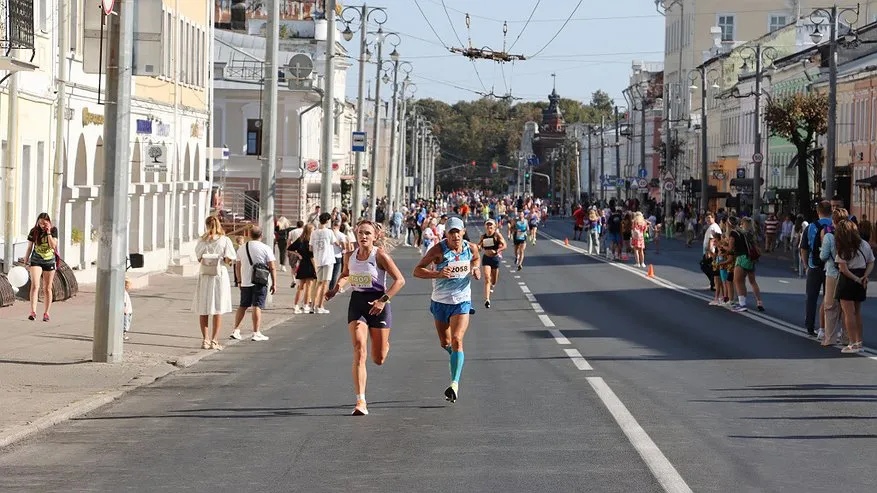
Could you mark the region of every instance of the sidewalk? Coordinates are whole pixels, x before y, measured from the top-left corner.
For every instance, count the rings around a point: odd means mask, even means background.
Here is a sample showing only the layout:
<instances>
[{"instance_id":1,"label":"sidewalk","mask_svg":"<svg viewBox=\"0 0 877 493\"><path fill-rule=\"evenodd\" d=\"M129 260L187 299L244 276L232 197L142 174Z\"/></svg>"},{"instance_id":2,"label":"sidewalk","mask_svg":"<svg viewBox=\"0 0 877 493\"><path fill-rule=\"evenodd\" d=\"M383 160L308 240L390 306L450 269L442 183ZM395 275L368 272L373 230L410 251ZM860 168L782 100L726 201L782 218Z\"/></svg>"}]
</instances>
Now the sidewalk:
<instances>
[{"instance_id":1,"label":"sidewalk","mask_svg":"<svg viewBox=\"0 0 877 493\"><path fill-rule=\"evenodd\" d=\"M92 352L95 285L80 285L79 294L70 300L53 304L51 322L28 321L29 302L17 300L13 306L0 309L4 344L0 351L0 401L4 412L0 414L0 448L61 422L83 414L115 400L131 390L148 384L178 369L190 366L204 358L222 353L214 350L202 350L198 318L191 310L196 278L160 273L134 278L134 285L146 285L130 292L134 312L129 341L124 341L124 354L122 363L92 363ZM262 328L270 335L270 329L291 320L294 290L289 287L293 277L291 272L278 272L278 291L269 307L263 311ZM223 315L220 339L224 346L239 343L228 338L233 328L234 316L234 312ZM249 336L252 327L249 313L242 324L242 335ZM233 306L237 309L239 290L232 287ZM387 241L387 250L391 252L398 242L392 239Z\"/></svg>"}]
</instances>

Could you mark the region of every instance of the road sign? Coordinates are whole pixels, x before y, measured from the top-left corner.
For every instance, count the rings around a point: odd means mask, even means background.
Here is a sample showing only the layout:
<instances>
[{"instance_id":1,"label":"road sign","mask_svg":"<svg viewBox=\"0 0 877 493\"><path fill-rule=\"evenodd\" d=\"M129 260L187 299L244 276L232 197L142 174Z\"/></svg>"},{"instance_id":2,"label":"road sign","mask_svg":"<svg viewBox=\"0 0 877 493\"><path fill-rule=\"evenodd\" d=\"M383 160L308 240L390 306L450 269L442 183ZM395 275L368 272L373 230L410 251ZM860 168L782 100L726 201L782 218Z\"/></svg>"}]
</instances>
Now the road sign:
<instances>
[{"instance_id":1,"label":"road sign","mask_svg":"<svg viewBox=\"0 0 877 493\"><path fill-rule=\"evenodd\" d=\"M335 162L333 162L331 166L332 171L337 171L341 168L340 167L339 163Z\"/></svg>"},{"instance_id":2,"label":"road sign","mask_svg":"<svg viewBox=\"0 0 877 493\"><path fill-rule=\"evenodd\" d=\"M352 132L352 152L366 152L366 132Z\"/></svg>"},{"instance_id":3,"label":"road sign","mask_svg":"<svg viewBox=\"0 0 877 493\"><path fill-rule=\"evenodd\" d=\"M305 167L308 172L314 173L319 171L320 165L319 167L319 162L315 160L309 160L308 162L307 160Z\"/></svg>"},{"instance_id":4,"label":"road sign","mask_svg":"<svg viewBox=\"0 0 877 493\"><path fill-rule=\"evenodd\" d=\"M640 187L638 190L639 193L648 193L649 189L646 187Z\"/></svg>"},{"instance_id":5,"label":"road sign","mask_svg":"<svg viewBox=\"0 0 877 493\"><path fill-rule=\"evenodd\" d=\"M113 11L115 0L101 0L101 5L103 10L106 15L111 15L109 14Z\"/></svg>"},{"instance_id":6,"label":"road sign","mask_svg":"<svg viewBox=\"0 0 877 493\"><path fill-rule=\"evenodd\" d=\"M668 171L664 171L661 177L663 181L674 180L675 180L675 176L670 172Z\"/></svg>"},{"instance_id":7,"label":"road sign","mask_svg":"<svg viewBox=\"0 0 877 493\"><path fill-rule=\"evenodd\" d=\"M772 176L776 177L780 176L780 171L779 167L773 167L771 171Z\"/></svg>"},{"instance_id":8,"label":"road sign","mask_svg":"<svg viewBox=\"0 0 877 493\"><path fill-rule=\"evenodd\" d=\"M663 184L663 189L668 192L670 192L674 190L676 185L675 184L675 180L665 180Z\"/></svg>"},{"instance_id":9,"label":"road sign","mask_svg":"<svg viewBox=\"0 0 877 493\"><path fill-rule=\"evenodd\" d=\"M648 174L648 170L644 168L640 168L638 172L638 177L641 178L647 178Z\"/></svg>"},{"instance_id":10,"label":"road sign","mask_svg":"<svg viewBox=\"0 0 877 493\"><path fill-rule=\"evenodd\" d=\"M752 159L753 163L759 164L763 162L764 158L763 154L761 153L757 153L753 154Z\"/></svg>"},{"instance_id":11,"label":"road sign","mask_svg":"<svg viewBox=\"0 0 877 493\"><path fill-rule=\"evenodd\" d=\"M646 188L648 185L648 180L643 177L641 177L637 182L639 188Z\"/></svg>"}]
</instances>

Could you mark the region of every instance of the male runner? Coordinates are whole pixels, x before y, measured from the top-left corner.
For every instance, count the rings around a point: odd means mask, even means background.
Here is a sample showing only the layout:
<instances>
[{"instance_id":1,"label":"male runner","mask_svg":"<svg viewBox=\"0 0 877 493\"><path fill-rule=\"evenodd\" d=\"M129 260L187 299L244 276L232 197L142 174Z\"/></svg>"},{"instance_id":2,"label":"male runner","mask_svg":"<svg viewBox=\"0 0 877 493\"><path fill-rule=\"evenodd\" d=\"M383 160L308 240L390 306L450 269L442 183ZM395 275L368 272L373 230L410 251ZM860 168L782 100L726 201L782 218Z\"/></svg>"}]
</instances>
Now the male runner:
<instances>
[{"instance_id":1,"label":"male runner","mask_svg":"<svg viewBox=\"0 0 877 493\"><path fill-rule=\"evenodd\" d=\"M433 289L430 310L434 317L435 325L441 346L450 354L450 366L451 384L445 391L445 396L448 401L455 402L458 396L460 379L464 362L463 339L468 328L471 307L471 277L480 280L480 260L478 246L462 239L465 228L461 219L453 216L447 223L446 238L430 248L415 268L413 273L414 277L433 280Z\"/></svg>"}]
</instances>

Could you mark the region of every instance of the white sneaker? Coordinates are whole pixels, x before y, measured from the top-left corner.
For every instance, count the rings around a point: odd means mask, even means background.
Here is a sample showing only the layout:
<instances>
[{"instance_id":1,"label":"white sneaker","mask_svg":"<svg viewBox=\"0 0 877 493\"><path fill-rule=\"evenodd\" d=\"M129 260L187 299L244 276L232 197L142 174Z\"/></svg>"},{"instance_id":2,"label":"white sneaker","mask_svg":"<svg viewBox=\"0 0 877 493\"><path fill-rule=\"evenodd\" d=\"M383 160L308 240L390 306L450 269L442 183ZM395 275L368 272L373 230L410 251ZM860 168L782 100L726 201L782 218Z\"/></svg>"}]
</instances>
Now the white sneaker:
<instances>
[{"instance_id":1,"label":"white sneaker","mask_svg":"<svg viewBox=\"0 0 877 493\"><path fill-rule=\"evenodd\" d=\"M311 309L310 305L306 304L302 306L302 312L305 313L313 313L312 309Z\"/></svg>"},{"instance_id":2,"label":"white sneaker","mask_svg":"<svg viewBox=\"0 0 877 493\"><path fill-rule=\"evenodd\" d=\"M718 306L722 304L722 302L717 300L712 300L709 302L709 306Z\"/></svg>"},{"instance_id":3,"label":"white sneaker","mask_svg":"<svg viewBox=\"0 0 877 493\"><path fill-rule=\"evenodd\" d=\"M287 267L284 265L282 265L281 268L281 272L285 272L287 271Z\"/></svg>"},{"instance_id":4,"label":"white sneaker","mask_svg":"<svg viewBox=\"0 0 877 493\"><path fill-rule=\"evenodd\" d=\"M329 310L321 307L320 308L316 308L315 312L318 314L329 314L330 312Z\"/></svg>"},{"instance_id":5,"label":"white sneaker","mask_svg":"<svg viewBox=\"0 0 877 493\"><path fill-rule=\"evenodd\" d=\"M230 338L233 339L238 340L242 340L242 337L239 329L235 329L230 335Z\"/></svg>"},{"instance_id":6,"label":"white sneaker","mask_svg":"<svg viewBox=\"0 0 877 493\"><path fill-rule=\"evenodd\" d=\"M254 332L251 340L254 341L265 341L269 340L269 337L264 335L260 332Z\"/></svg>"},{"instance_id":7,"label":"white sneaker","mask_svg":"<svg viewBox=\"0 0 877 493\"><path fill-rule=\"evenodd\" d=\"M298 305L294 305L293 309L293 313L296 314L301 314L302 312L302 308Z\"/></svg>"},{"instance_id":8,"label":"white sneaker","mask_svg":"<svg viewBox=\"0 0 877 493\"><path fill-rule=\"evenodd\" d=\"M825 337L825 333L823 328L820 328L817 333L816 340L819 341L823 341Z\"/></svg>"}]
</instances>

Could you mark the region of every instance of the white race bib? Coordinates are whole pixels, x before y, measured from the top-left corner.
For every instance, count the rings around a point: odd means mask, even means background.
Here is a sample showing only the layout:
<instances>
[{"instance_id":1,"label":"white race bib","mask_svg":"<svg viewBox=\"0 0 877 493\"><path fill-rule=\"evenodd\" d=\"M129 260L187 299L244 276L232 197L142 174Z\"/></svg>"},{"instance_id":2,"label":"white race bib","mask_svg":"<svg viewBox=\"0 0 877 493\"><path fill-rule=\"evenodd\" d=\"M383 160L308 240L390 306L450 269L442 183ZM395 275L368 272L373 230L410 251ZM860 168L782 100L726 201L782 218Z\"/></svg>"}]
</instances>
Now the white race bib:
<instances>
[{"instance_id":1,"label":"white race bib","mask_svg":"<svg viewBox=\"0 0 877 493\"><path fill-rule=\"evenodd\" d=\"M494 247L495 243L494 238L490 237L486 238L483 238L482 245L487 248Z\"/></svg>"},{"instance_id":2,"label":"white race bib","mask_svg":"<svg viewBox=\"0 0 877 493\"><path fill-rule=\"evenodd\" d=\"M349 273L348 281L351 286L355 288L372 288L372 278L370 274L366 272L367 273Z\"/></svg>"},{"instance_id":3,"label":"white race bib","mask_svg":"<svg viewBox=\"0 0 877 493\"><path fill-rule=\"evenodd\" d=\"M464 278L468 276L470 271L470 261L454 261L448 263L447 267L451 268L451 278L455 278L457 279Z\"/></svg>"}]
</instances>

